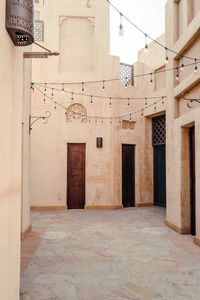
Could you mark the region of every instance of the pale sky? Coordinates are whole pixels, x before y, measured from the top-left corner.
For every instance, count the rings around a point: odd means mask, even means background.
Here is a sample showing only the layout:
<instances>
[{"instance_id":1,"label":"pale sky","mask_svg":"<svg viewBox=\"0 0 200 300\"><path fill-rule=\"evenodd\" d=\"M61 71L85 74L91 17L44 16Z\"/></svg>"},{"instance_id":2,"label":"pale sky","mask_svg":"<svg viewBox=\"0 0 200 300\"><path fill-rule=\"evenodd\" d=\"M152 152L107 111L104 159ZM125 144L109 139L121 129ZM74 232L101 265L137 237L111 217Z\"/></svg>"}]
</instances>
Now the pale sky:
<instances>
[{"instance_id":1,"label":"pale sky","mask_svg":"<svg viewBox=\"0 0 200 300\"><path fill-rule=\"evenodd\" d=\"M168 0L110 0L120 11L134 23L150 36L155 38L161 35L165 30L165 5ZM144 35L139 32L132 26L123 19L124 34L123 38L118 35L119 30L120 18L118 13L112 8L110 8L111 15L110 18L111 23L110 28L111 45L110 49L112 55L120 56L121 63L122 62L131 64L137 60L137 51L144 47L145 43Z\"/></svg>"}]
</instances>

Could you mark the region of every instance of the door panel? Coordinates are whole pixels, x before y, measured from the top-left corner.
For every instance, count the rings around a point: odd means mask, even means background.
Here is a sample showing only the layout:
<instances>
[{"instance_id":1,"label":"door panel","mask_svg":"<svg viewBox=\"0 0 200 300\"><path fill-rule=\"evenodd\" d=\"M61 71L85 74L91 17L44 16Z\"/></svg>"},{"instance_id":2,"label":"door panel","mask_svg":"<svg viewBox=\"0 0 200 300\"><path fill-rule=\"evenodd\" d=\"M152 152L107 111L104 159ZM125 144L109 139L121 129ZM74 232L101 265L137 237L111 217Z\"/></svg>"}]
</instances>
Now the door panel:
<instances>
[{"instance_id":1,"label":"door panel","mask_svg":"<svg viewBox=\"0 0 200 300\"><path fill-rule=\"evenodd\" d=\"M85 144L68 144L68 162L67 183L67 205L69 209L83 209L85 205Z\"/></svg>"},{"instance_id":2,"label":"door panel","mask_svg":"<svg viewBox=\"0 0 200 300\"><path fill-rule=\"evenodd\" d=\"M196 235L196 198L195 194L196 190L195 175L195 127L191 127L189 130L189 142L190 148L189 146L190 162L190 210L191 228L191 233L192 235Z\"/></svg>"},{"instance_id":3,"label":"door panel","mask_svg":"<svg viewBox=\"0 0 200 300\"><path fill-rule=\"evenodd\" d=\"M131 207L135 206L135 146L133 145L122 145L122 203L124 207Z\"/></svg>"},{"instance_id":4,"label":"door panel","mask_svg":"<svg viewBox=\"0 0 200 300\"><path fill-rule=\"evenodd\" d=\"M154 146L154 204L160 206L166 207L166 152L165 145L160 145L158 146Z\"/></svg>"}]
</instances>

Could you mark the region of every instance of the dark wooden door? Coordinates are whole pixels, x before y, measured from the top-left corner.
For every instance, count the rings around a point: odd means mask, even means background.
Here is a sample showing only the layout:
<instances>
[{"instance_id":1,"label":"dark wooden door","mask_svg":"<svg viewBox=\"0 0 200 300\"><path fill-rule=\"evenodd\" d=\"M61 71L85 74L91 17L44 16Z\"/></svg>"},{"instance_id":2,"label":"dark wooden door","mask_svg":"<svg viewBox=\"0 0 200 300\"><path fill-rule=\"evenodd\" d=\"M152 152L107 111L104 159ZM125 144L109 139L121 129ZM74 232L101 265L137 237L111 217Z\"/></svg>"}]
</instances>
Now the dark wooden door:
<instances>
[{"instance_id":1,"label":"dark wooden door","mask_svg":"<svg viewBox=\"0 0 200 300\"><path fill-rule=\"evenodd\" d=\"M157 145L159 146L154 146L154 204L158 206L166 207L166 149L165 145Z\"/></svg>"},{"instance_id":2,"label":"dark wooden door","mask_svg":"<svg viewBox=\"0 0 200 300\"><path fill-rule=\"evenodd\" d=\"M124 145L126 144L122 145L122 203L124 207L131 207L135 206L135 146L133 145Z\"/></svg>"},{"instance_id":3,"label":"dark wooden door","mask_svg":"<svg viewBox=\"0 0 200 300\"><path fill-rule=\"evenodd\" d=\"M83 209L85 205L85 144L77 144L71 143L73 144L68 144L68 158L67 185L67 205L68 209Z\"/></svg>"},{"instance_id":4,"label":"dark wooden door","mask_svg":"<svg viewBox=\"0 0 200 300\"><path fill-rule=\"evenodd\" d=\"M195 127L191 127L189 130L189 142L190 148L189 146L190 164L190 209L191 227L191 233L192 235L196 235L196 198L195 194L196 190L195 185Z\"/></svg>"}]
</instances>

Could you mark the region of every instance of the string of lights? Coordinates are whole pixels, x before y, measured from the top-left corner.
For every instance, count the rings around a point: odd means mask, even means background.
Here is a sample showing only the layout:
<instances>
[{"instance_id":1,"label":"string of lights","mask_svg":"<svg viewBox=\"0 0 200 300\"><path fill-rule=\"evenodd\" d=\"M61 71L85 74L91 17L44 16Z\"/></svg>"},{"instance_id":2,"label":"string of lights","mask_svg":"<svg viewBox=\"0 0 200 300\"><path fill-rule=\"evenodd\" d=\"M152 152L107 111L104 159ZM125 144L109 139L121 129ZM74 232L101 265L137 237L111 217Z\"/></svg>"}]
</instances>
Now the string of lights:
<instances>
[{"instance_id":1,"label":"string of lights","mask_svg":"<svg viewBox=\"0 0 200 300\"><path fill-rule=\"evenodd\" d=\"M83 117L87 117L89 123L93 120L95 120L95 123L97 123L99 119L102 122L106 120L110 120L110 122L117 120L118 120L120 124L124 118L125 119L129 118L130 121L132 121L132 117L136 114L141 113L141 116L145 116L144 115L145 110L153 106L154 106L154 109L155 113L157 109L156 105L160 102L162 101L163 106L164 105L166 97L167 96L164 96L160 97L152 97L154 98L148 97L142 99L145 99L145 107L142 108L130 113L118 116L111 117L97 116L86 116L77 112L72 112L76 115L82 116ZM65 115L67 115L68 107L54 100L40 89L36 85L35 88L42 96L43 94L43 99L44 103L48 100L54 103L54 110L56 110L58 106L59 107L65 110ZM149 105L147 101L150 99L153 100L153 99L156 100L152 103L150 104ZM108 104L111 106L112 105L112 101Z\"/></svg>"},{"instance_id":2,"label":"string of lights","mask_svg":"<svg viewBox=\"0 0 200 300\"><path fill-rule=\"evenodd\" d=\"M194 61L196 62L185 64L182 63L182 64L173 68L168 68L155 71L148 72L140 74L134 74L133 76L133 80L137 78L150 76L150 84L154 83L153 82L153 76L163 73L171 71L176 71L177 74L178 72L178 77L179 77L179 72L183 73L185 68L187 68L191 66L194 66L194 73L196 74L198 71L198 66L200 63L200 61ZM87 84L93 84L100 83L102 84L101 89L103 91L107 90L106 89L106 84L107 82L120 81L120 79L121 78L111 78L113 79L108 79L89 81L67 82L59 83L58 82L56 83L52 82L53 83L43 83L45 82L37 83L32 83L34 84L47 86L45 85L49 84L54 85L60 84L62 85L62 89L63 91L65 89L65 85L79 85L81 86L81 90L84 91L86 87ZM127 77L123 78L123 76L121 79L128 79ZM176 79L180 79L178 78L176 78Z\"/></svg>"},{"instance_id":3,"label":"string of lights","mask_svg":"<svg viewBox=\"0 0 200 300\"><path fill-rule=\"evenodd\" d=\"M61 93L64 94L64 93L72 95L71 96L71 101L74 101L74 96L80 96L89 97L91 103L93 103L95 98L100 99L106 99L110 100L110 101L115 99L122 100L146 100L158 99L165 96L142 97L122 97L108 96L94 95L77 92L67 90L63 88L63 84L61 84L62 88L57 88L50 86L42 84L31 83L31 88L34 92L34 88L37 86L44 89L44 91L45 95L47 91L51 91L51 98L53 98L56 91Z\"/></svg>"},{"instance_id":4,"label":"string of lights","mask_svg":"<svg viewBox=\"0 0 200 300\"><path fill-rule=\"evenodd\" d=\"M166 63L167 63L169 59L168 54L170 52L177 55L180 58L186 58L194 61L195 62L200 59L181 54L170 48L164 45L157 40L153 39L151 36L146 33L139 27L127 17L115 6L112 4L110 0L104 0L107 1L112 8L119 14L120 20L119 31L119 35L122 36L124 35L123 20L124 19L140 32L144 35L145 41L145 48L147 52L148 50L148 39L154 42L161 47L165 49L166 57Z\"/></svg>"}]
</instances>

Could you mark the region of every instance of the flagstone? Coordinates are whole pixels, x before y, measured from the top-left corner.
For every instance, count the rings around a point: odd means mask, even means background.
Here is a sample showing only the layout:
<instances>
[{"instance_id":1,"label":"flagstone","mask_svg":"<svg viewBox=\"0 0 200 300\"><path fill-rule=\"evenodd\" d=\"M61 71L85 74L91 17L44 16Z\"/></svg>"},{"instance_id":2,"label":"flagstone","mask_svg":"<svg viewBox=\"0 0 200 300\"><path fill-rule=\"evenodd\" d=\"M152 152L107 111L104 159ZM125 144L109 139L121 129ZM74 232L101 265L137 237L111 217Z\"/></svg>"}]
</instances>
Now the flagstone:
<instances>
[{"instance_id":1,"label":"flagstone","mask_svg":"<svg viewBox=\"0 0 200 300\"><path fill-rule=\"evenodd\" d=\"M180 236L164 225L164 208L153 208L141 209L127 209L107 212L99 211L94 212L78 211L56 212L32 212L33 231L22 244L22 253L23 269L21 281L21 300L123 300L127 299L138 300L200 300L199 288L200 284L200 252L198 247L192 244L189 236ZM29 247L27 242L33 243L32 235L34 235L34 247Z\"/></svg>"}]
</instances>

